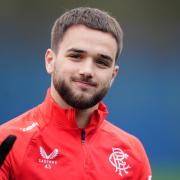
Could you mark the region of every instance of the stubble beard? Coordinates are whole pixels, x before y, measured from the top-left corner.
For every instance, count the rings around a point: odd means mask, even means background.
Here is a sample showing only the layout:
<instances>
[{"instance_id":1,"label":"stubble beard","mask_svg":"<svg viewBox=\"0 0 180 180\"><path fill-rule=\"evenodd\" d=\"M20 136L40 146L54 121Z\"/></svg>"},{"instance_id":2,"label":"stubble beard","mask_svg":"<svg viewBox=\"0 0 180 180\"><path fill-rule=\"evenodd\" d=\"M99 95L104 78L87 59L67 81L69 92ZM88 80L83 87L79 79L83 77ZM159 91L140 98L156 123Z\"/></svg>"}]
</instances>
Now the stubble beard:
<instances>
[{"instance_id":1,"label":"stubble beard","mask_svg":"<svg viewBox=\"0 0 180 180\"><path fill-rule=\"evenodd\" d=\"M74 108L82 110L90 108L94 106L102 100L107 93L109 89L109 84L101 84L102 88L99 90L95 92L91 96L87 97L83 94L84 93L83 90L81 94L77 94L74 92L73 91L73 86L68 85L68 84L64 79L58 78L55 72L53 79L53 83L54 87L63 100L69 105Z\"/></svg>"}]
</instances>

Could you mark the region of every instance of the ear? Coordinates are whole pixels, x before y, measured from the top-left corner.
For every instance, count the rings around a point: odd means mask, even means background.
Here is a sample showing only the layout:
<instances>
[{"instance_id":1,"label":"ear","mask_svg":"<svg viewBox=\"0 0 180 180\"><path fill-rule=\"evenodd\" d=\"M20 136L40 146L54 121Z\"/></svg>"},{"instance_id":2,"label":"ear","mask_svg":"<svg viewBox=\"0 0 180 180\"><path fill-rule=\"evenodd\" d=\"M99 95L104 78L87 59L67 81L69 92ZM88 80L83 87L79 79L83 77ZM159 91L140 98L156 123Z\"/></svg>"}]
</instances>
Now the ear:
<instances>
[{"instance_id":1,"label":"ear","mask_svg":"<svg viewBox=\"0 0 180 180\"><path fill-rule=\"evenodd\" d=\"M112 78L110 83L110 87L111 87L119 71L119 66L117 65L115 65L112 75Z\"/></svg>"},{"instance_id":2,"label":"ear","mask_svg":"<svg viewBox=\"0 0 180 180\"><path fill-rule=\"evenodd\" d=\"M54 70L54 66L55 58L56 57L55 54L52 49L47 49L46 53L45 54L45 63L46 69L48 74L52 74L53 70Z\"/></svg>"}]
</instances>

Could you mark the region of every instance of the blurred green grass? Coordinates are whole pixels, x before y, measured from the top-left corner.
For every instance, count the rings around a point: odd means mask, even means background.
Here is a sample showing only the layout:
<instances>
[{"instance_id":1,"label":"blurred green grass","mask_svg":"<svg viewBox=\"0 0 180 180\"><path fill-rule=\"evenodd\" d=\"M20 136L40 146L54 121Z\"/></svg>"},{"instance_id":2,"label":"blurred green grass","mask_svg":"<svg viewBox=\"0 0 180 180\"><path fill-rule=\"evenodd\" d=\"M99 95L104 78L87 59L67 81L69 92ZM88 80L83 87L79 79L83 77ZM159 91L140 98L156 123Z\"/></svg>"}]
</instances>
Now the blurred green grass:
<instances>
[{"instance_id":1,"label":"blurred green grass","mask_svg":"<svg viewBox=\"0 0 180 180\"><path fill-rule=\"evenodd\" d=\"M152 168L152 174L153 172L152 179L155 180L180 180L180 166L170 166L166 167L168 166L164 167L165 166L161 167L163 166L159 167L161 166L156 166Z\"/></svg>"}]
</instances>

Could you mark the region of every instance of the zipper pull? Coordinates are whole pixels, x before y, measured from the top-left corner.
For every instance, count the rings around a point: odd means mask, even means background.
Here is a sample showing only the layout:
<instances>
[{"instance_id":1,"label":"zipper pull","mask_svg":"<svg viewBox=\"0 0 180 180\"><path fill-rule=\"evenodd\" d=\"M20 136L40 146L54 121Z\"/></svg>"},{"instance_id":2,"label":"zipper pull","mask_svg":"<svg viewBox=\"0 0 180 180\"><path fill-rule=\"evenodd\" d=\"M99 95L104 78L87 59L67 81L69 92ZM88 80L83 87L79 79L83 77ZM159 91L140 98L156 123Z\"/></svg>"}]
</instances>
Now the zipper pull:
<instances>
[{"instance_id":1,"label":"zipper pull","mask_svg":"<svg viewBox=\"0 0 180 180\"><path fill-rule=\"evenodd\" d=\"M81 134L81 140L82 144L85 144L85 131L86 130L82 129Z\"/></svg>"}]
</instances>

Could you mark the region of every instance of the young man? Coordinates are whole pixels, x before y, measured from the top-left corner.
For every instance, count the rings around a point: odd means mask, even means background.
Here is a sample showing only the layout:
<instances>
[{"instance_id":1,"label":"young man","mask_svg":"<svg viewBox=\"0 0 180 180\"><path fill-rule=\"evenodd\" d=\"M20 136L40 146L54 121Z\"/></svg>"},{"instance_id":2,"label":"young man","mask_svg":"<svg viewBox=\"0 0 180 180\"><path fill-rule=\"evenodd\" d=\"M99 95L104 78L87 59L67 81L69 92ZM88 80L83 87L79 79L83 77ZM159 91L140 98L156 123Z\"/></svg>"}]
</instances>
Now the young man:
<instances>
[{"instance_id":1,"label":"young man","mask_svg":"<svg viewBox=\"0 0 180 180\"><path fill-rule=\"evenodd\" d=\"M138 139L113 125L105 119L108 112L106 106L101 101L111 86L118 72L117 60L122 48L122 31L117 21L105 12L92 8L76 8L67 12L57 19L52 29L51 48L46 51L45 60L47 72L51 75L51 86L43 103L20 116L6 123L0 127L0 153L1 158L0 179L3 180L13 179L20 180L55 180L64 179L69 180L73 179L80 180L118 180L122 179L141 180L146 180L151 179L151 172L149 163L145 152L142 145Z\"/></svg>"}]
</instances>

